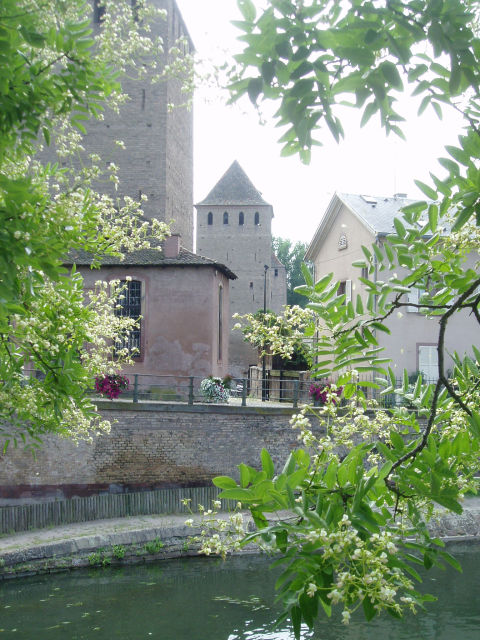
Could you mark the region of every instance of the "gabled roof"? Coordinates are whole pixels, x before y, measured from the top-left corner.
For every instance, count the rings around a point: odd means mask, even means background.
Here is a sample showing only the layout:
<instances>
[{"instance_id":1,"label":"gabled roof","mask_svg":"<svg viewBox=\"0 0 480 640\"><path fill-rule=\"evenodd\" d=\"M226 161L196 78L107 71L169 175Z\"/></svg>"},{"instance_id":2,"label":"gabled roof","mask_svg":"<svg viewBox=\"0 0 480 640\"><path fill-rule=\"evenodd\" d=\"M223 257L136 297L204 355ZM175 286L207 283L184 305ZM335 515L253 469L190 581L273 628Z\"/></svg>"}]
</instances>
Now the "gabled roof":
<instances>
[{"instance_id":1,"label":"gabled roof","mask_svg":"<svg viewBox=\"0 0 480 640\"><path fill-rule=\"evenodd\" d=\"M234 161L210 192L205 198L195 206L206 205L270 205L262 197L260 192L254 186L238 162Z\"/></svg>"},{"instance_id":2,"label":"gabled roof","mask_svg":"<svg viewBox=\"0 0 480 640\"><path fill-rule=\"evenodd\" d=\"M418 200L408 199L402 193L392 197L383 197L352 194L341 194L335 193L323 216L305 255L305 260L312 260L314 254L320 247L326 234L343 205L371 232L374 238L394 232L393 220L400 215L400 209Z\"/></svg>"},{"instance_id":3,"label":"gabled roof","mask_svg":"<svg viewBox=\"0 0 480 640\"><path fill-rule=\"evenodd\" d=\"M176 267L174 266L199 268L208 267L213 267L222 273L231 280L237 279L237 276L226 266L209 258L194 254L181 246L178 256L174 258L165 258L163 252L156 248L143 249L127 253L123 260L119 258L111 256L104 256L101 260L101 267L108 266L135 266ZM65 262L66 265L89 266L93 263L93 255L83 251L76 251L69 254L68 258Z\"/></svg>"},{"instance_id":4,"label":"gabled roof","mask_svg":"<svg viewBox=\"0 0 480 640\"><path fill-rule=\"evenodd\" d=\"M409 199L402 194L392 197L375 197L363 195L345 194L337 194L340 199L375 235L382 235L390 233L394 231L394 227L393 222L394 218L399 216L400 209L419 200Z\"/></svg>"}]
</instances>

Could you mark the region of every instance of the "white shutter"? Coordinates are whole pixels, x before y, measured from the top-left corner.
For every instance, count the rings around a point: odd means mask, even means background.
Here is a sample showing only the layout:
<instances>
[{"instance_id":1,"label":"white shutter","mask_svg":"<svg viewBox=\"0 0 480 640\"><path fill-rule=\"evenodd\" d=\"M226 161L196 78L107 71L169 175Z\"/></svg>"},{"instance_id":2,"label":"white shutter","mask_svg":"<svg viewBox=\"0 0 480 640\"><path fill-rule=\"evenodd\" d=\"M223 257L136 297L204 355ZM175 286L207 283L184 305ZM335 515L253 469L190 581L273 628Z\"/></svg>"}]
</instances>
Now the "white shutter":
<instances>
[{"instance_id":1,"label":"white shutter","mask_svg":"<svg viewBox=\"0 0 480 640\"><path fill-rule=\"evenodd\" d=\"M414 304L418 304L420 295L420 290L416 287L411 287L410 290L407 295L407 299L409 303ZM420 308L412 306L408 306L406 310L409 312L414 313L418 313Z\"/></svg>"}]
</instances>

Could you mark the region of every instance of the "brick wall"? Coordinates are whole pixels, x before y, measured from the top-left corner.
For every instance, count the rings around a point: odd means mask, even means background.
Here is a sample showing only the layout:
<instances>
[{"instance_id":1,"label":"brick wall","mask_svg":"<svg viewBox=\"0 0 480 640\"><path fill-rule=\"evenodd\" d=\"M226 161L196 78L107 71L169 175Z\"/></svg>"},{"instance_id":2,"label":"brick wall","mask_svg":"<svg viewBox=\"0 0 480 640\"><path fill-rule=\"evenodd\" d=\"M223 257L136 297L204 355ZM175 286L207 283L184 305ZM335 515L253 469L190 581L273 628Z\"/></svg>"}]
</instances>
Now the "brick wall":
<instances>
[{"instance_id":1,"label":"brick wall","mask_svg":"<svg viewBox=\"0 0 480 640\"><path fill-rule=\"evenodd\" d=\"M104 178L93 187L115 199L127 196L138 200L142 194L149 198L142 206L146 217L169 222L173 220L172 230L182 235L182 246L193 250L193 115L191 110L182 105L187 97L181 92L182 80L173 77L153 85L148 75L142 79L122 78L122 88L129 98L118 115L107 109L102 120L90 119L86 125L87 132L82 141L87 154L95 153L101 156L105 168L112 162L118 166L119 188ZM157 20L151 27L152 37L162 38L164 53L162 63L170 63L168 52L179 36L188 36L188 32L174 0L148 0L157 8L167 10L167 20ZM53 144L43 152L41 159L52 162L58 161ZM124 151L116 145L118 139L126 145ZM98 24L93 24L94 32L101 28ZM170 110L169 103L176 104L177 108ZM194 48L190 41L189 50Z\"/></svg>"},{"instance_id":2,"label":"brick wall","mask_svg":"<svg viewBox=\"0 0 480 640\"><path fill-rule=\"evenodd\" d=\"M297 435L289 426L292 409L267 409L262 407L198 406L155 404L126 405L121 403L99 402L99 408L103 415L115 423L110 434L96 438L92 443L83 442L77 445L66 439L55 437L46 437L42 448L35 457L21 449L9 449L0 459L0 505L46 499L89 495L105 492L135 491L166 487L207 485L215 475L237 475L236 465L242 462L258 468L261 448L267 447L277 467L281 466L290 452L298 446Z\"/></svg>"}]
</instances>

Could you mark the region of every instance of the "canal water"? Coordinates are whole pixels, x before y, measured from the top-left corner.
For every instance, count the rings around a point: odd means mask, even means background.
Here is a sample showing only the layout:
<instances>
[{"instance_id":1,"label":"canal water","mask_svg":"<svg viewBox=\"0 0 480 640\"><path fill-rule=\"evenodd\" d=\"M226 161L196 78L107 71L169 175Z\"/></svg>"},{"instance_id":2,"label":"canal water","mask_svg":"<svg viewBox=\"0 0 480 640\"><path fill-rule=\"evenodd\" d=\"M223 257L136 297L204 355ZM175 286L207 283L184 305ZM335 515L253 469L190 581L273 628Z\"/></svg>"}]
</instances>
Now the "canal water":
<instances>
[{"instance_id":1,"label":"canal water","mask_svg":"<svg viewBox=\"0 0 480 640\"><path fill-rule=\"evenodd\" d=\"M39 640L291 640L289 628L272 629L278 610L274 604L273 586L275 579L265 559L254 556L232 558L225 563L211 558L188 558L132 567L83 570L67 574L60 574L8 581L0 585L0 639ZM321 618L314 632L305 631L302 638L311 640L480 640L480 549L473 547L467 551L455 552L464 567L462 575L450 568L445 571L433 570L425 573L423 588L438 597L438 602L429 604L426 612L408 616L399 621L384 615L368 624L358 615L347 627L341 624L339 615L329 620Z\"/></svg>"}]
</instances>

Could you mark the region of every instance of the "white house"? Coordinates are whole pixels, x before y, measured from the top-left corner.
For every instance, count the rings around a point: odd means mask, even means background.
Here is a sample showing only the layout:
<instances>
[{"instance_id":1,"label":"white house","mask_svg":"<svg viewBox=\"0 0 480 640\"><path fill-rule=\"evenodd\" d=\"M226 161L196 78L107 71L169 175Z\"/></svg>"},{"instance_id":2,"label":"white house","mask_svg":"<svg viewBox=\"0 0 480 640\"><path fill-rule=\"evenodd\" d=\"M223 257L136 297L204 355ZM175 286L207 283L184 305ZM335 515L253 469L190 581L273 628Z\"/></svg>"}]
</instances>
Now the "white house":
<instances>
[{"instance_id":1,"label":"white house","mask_svg":"<svg viewBox=\"0 0 480 640\"><path fill-rule=\"evenodd\" d=\"M348 194L334 194L323 216L306 253L305 260L313 263L315 281L328 273L333 273L335 281L340 281L339 295L345 293L348 299L353 295L365 293L365 285L358 279L369 275L352 266L353 262L365 259L361 246L369 247L375 243L380 247L385 237L394 231L393 219L401 215L399 209L415 201L406 198L405 194L397 194L393 197L376 197ZM389 316L387 323L391 331L390 335L379 332L376 337L380 345L385 347L384 355L392 360L392 368L400 375L405 367L410 375L420 370L426 379L437 379L437 350L438 318L424 316L417 307L404 307L405 312ZM471 345L480 343L479 324L465 313L458 313L449 322L446 338L446 353L457 352L461 355L471 352ZM418 290L413 288L407 300L418 304ZM386 281L391 274L384 272L369 276ZM451 360L447 359L446 368L450 366Z\"/></svg>"}]
</instances>

